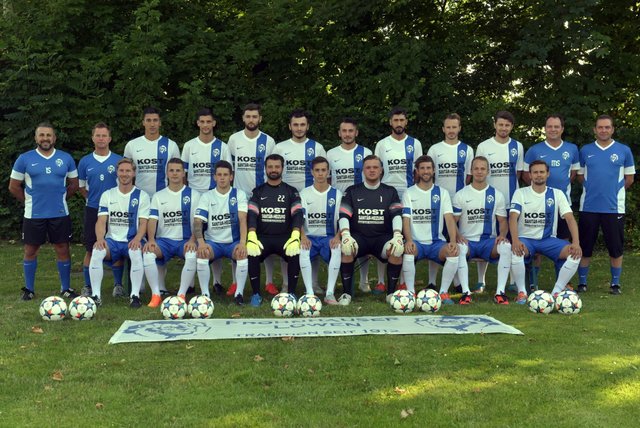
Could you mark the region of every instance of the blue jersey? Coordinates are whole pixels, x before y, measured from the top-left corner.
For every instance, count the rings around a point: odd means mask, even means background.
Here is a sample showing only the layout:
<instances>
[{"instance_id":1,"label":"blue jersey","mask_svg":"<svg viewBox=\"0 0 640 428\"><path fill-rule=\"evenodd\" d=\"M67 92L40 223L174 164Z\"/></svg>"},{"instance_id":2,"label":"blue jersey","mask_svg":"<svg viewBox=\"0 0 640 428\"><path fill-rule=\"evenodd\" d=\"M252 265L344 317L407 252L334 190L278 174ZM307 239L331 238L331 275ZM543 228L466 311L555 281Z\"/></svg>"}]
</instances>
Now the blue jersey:
<instances>
[{"instance_id":1,"label":"blue jersey","mask_svg":"<svg viewBox=\"0 0 640 428\"><path fill-rule=\"evenodd\" d=\"M580 174L584 174L583 191L580 201L580 211L600 213L606 213L625 214L625 175L631 175L635 174L634 158L629 147L623 144L614 141L604 149L595 142L582 147L580 151Z\"/></svg>"},{"instance_id":2,"label":"blue jersey","mask_svg":"<svg viewBox=\"0 0 640 428\"><path fill-rule=\"evenodd\" d=\"M106 190L111 189L117 185L117 163L122 157L110 151L107 156L98 156L94 153L88 154L81 159L78 165L79 186L86 189L88 193L86 204L89 207L98 209L100 197Z\"/></svg>"},{"instance_id":3,"label":"blue jersey","mask_svg":"<svg viewBox=\"0 0 640 428\"><path fill-rule=\"evenodd\" d=\"M66 197L67 178L76 178L78 175L74 159L68 153L54 149L50 156L46 157L36 150L32 150L19 156L14 164L11 174L12 179L23 181L25 185L25 205L24 218L37 219L62 217L69 214Z\"/></svg>"},{"instance_id":4,"label":"blue jersey","mask_svg":"<svg viewBox=\"0 0 640 428\"><path fill-rule=\"evenodd\" d=\"M544 141L531 146L525 154L524 170L528 171L529 165L536 160L541 160L546 162L549 167L550 175L547 181L547 185L565 192L568 200L570 200L571 186L570 178L571 172L579 170L580 166L578 149L576 145L568 142L563 141L558 147L554 147Z\"/></svg>"}]
</instances>

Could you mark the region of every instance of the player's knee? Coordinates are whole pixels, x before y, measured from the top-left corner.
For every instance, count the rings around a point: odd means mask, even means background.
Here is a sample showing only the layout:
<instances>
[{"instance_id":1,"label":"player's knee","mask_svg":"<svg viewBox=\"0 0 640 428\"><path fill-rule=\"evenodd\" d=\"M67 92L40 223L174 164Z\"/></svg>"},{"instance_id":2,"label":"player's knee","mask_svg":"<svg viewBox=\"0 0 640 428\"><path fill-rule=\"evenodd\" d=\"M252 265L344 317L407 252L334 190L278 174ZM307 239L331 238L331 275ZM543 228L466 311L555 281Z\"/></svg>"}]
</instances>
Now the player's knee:
<instances>
[{"instance_id":1,"label":"player's knee","mask_svg":"<svg viewBox=\"0 0 640 428\"><path fill-rule=\"evenodd\" d=\"M497 248L498 254L502 255L511 254L512 250L511 244L507 242L501 242L501 243L497 245Z\"/></svg>"},{"instance_id":2,"label":"player's knee","mask_svg":"<svg viewBox=\"0 0 640 428\"><path fill-rule=\"evenodd\" d=\"M196 262L197 270L198 271L204 271L209 269L209 263L207 259L197 259L197 264Z\"/></svg>"},{"instance_id":3,"label":"player's knee","mask_svg":"<svg viewBox=\"0 0 640 428\"><path fill-rule=\"evenodd\" d=\"M404 254L403 257L403 264L406 263L414 263L415 261L415 256L411 254Z\"/></svg>"},{"instance_id":4,"label":"player's knee","mask_svg":"<svg viewBox=\"0 0 640 428\"><path fill-rule=\"evenodd\" d=\"M92 253L90 261L90 265L95 265L99 264L101 265L106 256L106 249L95 249Z\"/></svg>"},{"instance_id":5,"label":"player's knee","mask_svg":"<svg viewBox=\"0 0 640 428\"><path fill-rule=\"evenodd\" d=\"M457 246L458 246L459 254L462 257L466 257L469 251L469 246L463 243L458 243Z\"/></svg>"},{"instance_id":6,"label":"player's knee","mask_svg":"<svg viewBox=\"0 0 640 428\"><path fill-rule=\"evenodd\" d=\"M511 259L511 264L513 265L524 264L524 257L520 255L518 255L512 254Z\"/></svg>"},{"instance_id":7,"label":"player's knee","mask_svg":"<svg viewBox=\"0 0 640 428\"><path fill-rule=\"evenodd\" d=\"M452 257L448 256L447 258L446 256L446 263L449 264L457 266L458 264L458 257Z\"/></svg>"},{"instance_id":8,"label":"player's knee","mask_svg":"<svg viewBox=\"0 0 640 428\"><path fill-rule=\"evenodd\" d=\"M142 253L140 249L133 250L129 249L128 252L131 263L132 269L137 269L143 267L143 264Z\"/></svg>"},{"instance_id":9,"label":"player's knee","mask_svg":"<svg viewBox=\"0 0 640 428\"><path fill-rule=\"evenodd\" d=\"M197 253L194 251L189 251L184 254L185 261L190 261L192 260L195 261L197 258Z\"/></svg>"},{"instance_id":10,"label":"player's knee","mask_svg":"<svg viewBox=\"0 0 640 428\"><path fill-rule=\"evenodd\" d=\"M143 262L144 266L150 266L154 264L155 264L157 257L155 253L151 252L145 252L143 256Z\"/></svg>"}]
</instances>

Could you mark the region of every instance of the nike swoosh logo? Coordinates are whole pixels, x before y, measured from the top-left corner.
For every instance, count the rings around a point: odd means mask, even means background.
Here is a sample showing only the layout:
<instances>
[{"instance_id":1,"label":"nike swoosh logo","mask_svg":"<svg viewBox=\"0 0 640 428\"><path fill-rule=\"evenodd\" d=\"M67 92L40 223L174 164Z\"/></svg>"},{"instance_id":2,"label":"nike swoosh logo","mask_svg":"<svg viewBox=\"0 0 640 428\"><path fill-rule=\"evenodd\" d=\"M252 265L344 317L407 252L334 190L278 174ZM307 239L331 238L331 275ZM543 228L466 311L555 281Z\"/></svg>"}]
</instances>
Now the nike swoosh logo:
<instances>
[{"instance_id":1,"label":"nike swoosh logo","mask_svg":"<svg viewBox=\"0 0 640 428\"><path fill-rule=\"evenodd\" d=\"M287 156L291 154L291 152L288 152L284 153L285 156Z\"/></svg>"},{"instance_id":2,"label":"nike swoosh logo","mask_svg":"<svg viewBox=\"0 0 640 428\"><path fill-rule=\"evenodd\" d=\"M87 171L91 171L95 168L88 168Z\"/></svg>"},{"instance_id":3,"label":"nike swoosh logo","mask_svg":"<svg viewBox=\"0 0 640 428\"><path fill-rule=\"evenodd\" d=\"M110 202L110 205L116 204L118 202Z\"/></svg>"},{"instance_id":4,"label":"nike swoosh logo","mask_svg":"<svg viewBox=\"0 0 640 428\"><path fill-rule=\"evenodd\" d=\"M39 164L37 163L32 163L31 166L35 166Z\"/></svg>"},{"instance_id":5,"label":"nike swoosh logo","mask_svg":"<svg viewBox=\"0 0 640 428\"><path fill-rule=\"evenodd\" d=\"M491 156L495 154L495 152L491 153L487 153L487 156Z\"/></svg>"},{"instance_id":6,"label":"nike swoosh logo","mask_svg":"<svg viewBox=\"0 0 640 428\"><path fill-rule=\"evenodd\" d=\"M260 200L264 200L268 198L269 197L260 197Z\"/></svg>"},{"instance_id":7,"label":"nike swoosh logo","mask_svg":"<svg viewBox=\"0 0 640 428\"><path fill-rule=\"evenodd\" d=\"M357 198L358 203L359 202L364 200L366 198Z\"/></svg>"},{"instance_id":8,"label":"nike swoosh logo","mask_svg":"<svg viewBox=\"0 0 640 428\"><path fill-rule=\"evenodd\" d=\"M387 153L393 150L394 149L387 149L385 152Z\"/></svg>"},{"instance_id":9,"label":"nike swoosh logo","mask_svg":"<svg viewBox=\"0 0 640 428\"><path fill-rule=\"evenodd\" d=\"M145 149L139 149L137 150L135 151L137 152L141 152Z\"/></svg>"},{"instance_id":10,"label":"nike swoosh logo","mask_svg":"<svg viewBox=\"0 0 640 428\"><path fill-rule=\"evenodd\" d=\"M467 200L464 202L469 203L473 200Z\"/></svg>"},{"instance_id":11,"label":"nike swoosh logo","mask_svg":"<svg viewBox=\"0 0 640 428\"><path fill-rule=\"evenodd\" d=\"M548 155L540 155L540 158L544 158Z\"/></svg>"},{"instance_id":12,"label":"nike swoosh logo","mask_svg":"<svg viewBox=\"0 0 640 428\"><path fill-rule=\"evenodd\" d=\"M525 205L529 204L531 202L524 202Z\"/></svg>"},{"instance_id":13,"label":"nike swoosh logo","mask_svg":"<svg viewBox=\"0 0 640 428\"><path fill-rule=\"evenodd\" d=\"M592 157L596 155L588 155L587 158L591 158Z\"/></svg>"},{"instance_id":14,"label":"nike swoosh logo","mask_svg":"<svg viewBox=\"0 0 640 428\"><path fill-rule=\"evenodd\" d=\"M438 154L437 157L440 157L444 154Z\"/></svg>"},{"instance_id":15,"label":"nike swoosh logo","mask_svg":"<svg viewBox=\"0 0 640 428\"><path fill-rule=\"evenodd\" d=\"M168 203L166 202L161 202L161 205L165 205Z\"/></svg>"},{"instance_id":16,"label":"nike swoosh logo","mask_svg":"<svg viewBox=\"0 0 640 428\"><path fill-rule=\"evenodd\" d=\"M197 152L192 152L190 153L192 157L193 156L197 155Z\"/></svg>"},{"instance_id":17,"label":"nike swoosh logo","mask_svg":"<svg viewBox=\"0 0 640 428\"><path fill-rule=\"evenodd\" d=\"M621 219L624 217L622 216L617 216L617 219Z\"/></svg>"}]
</instances>

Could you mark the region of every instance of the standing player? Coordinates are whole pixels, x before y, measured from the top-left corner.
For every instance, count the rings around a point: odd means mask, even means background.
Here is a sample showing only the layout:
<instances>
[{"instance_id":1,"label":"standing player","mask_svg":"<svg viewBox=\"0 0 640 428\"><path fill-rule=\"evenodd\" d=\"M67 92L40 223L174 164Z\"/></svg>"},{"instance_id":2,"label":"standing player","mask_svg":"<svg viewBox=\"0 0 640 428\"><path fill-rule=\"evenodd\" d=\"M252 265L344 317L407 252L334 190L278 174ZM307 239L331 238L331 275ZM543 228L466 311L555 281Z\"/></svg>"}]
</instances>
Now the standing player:
<instances>
[{"instance_id":1,"label":"standing player","mask_svg":"<svg viewBox=\"0 0 640 428\"><path fill-rule=\"evenodd\" d=\"M549 166L542 160L534 160L529 167L531 185L516 191L513 196L509 216L509 225L512 241L512 270L518 291L517 304L526 304L527 294L525 290L525 270L524 259L539 252L555 262L564 261L560 270L552 292L554 296L565 288L578 268L582 254L578 232L578 227L564 192L546 185L549 174ZM571 243L556 237L557 221L559 216L566 220L571 234Z\"/></svg>"},{"instance_id":2,"label":"standing player","mask_svg":"<svg viewBox=\"0 0 640 428\"><path fill-rule=\"evenodd\" d=\"M24 250L23 268L26 286L22 288L22 300L32 300L35 296L35 277L37 266L37 257L40 246L48 240L53 245L57 260L57 267L61 283L61 297L74 298L78 295L70 286L71 259L69 246L72 236L72 228L66 198L72 196L78 188L77 170L74 160L68 153L55 149L56 137L55 129L48 123L40 123L35 130L35 140L37 148L20 155L15 162L10 176L9 191L18 200L25 203L22 235Z\"/></svg>"},{"instance_id":3,"label":"standing player","mask_svg":"<svg viewBox=\"0 0 640 428\"><path fill-rule=\"evenodd\" d=\"M363 171L363 161L365 157L372 154L371 150L356 143L356 139L358 135L358 128L356 120L349 117L344 117L340 123L338 134L341 141L341 145L327 151L327 158L330 165L331 185L343 193L352 185L362 183L364 178ZM368 282L369 257L367 256L358 261L360 266L360 289L364 292L371 292Z\"/></svg>"},{"instance_id":4,"label":"standing player","mask_svg":"<svg viewBox=\"0 0 640 428\"><path fill-rule=\"evenodd\" d=\"M583 183L583 190L580 201L580 221L579 230L584 249L584 253L579 270L579 292L587 292L587 279L590 262L599 229L602 229L605 243L609 253L611 274L610 293L615 295L620 294L620 280L623 259L625 199L626 191L634 182L635 169L634 158L629 147L611 138L615 130L612 117L603 114L597 118L594 130L596 141L583 147L580 152L580 170L578 174L578 180Z\"/></svg>"},{"instance_id":5,"label":"standing player","mask_svg":"<svg viewBox=\"0 0 640 428\"><path fill-rule=\"evenodd\" d=\"M253 189L265 183L266 179L265 158L272 153L275 146L274 138L259 130L262 119L260 104L251 103L244 106L242 119L244 124L244 129L233 134L229 138L228 145L232 159L232 163L234 171L234 186L249 196L252 194ZM273 258L265 260L266 289L277 292L277 288L273 283ZM235 283L228 289L227 295L232 296L236 295Z\"/></svg>"},{"instance_id":6,"label":"standing player","mask_svg":"<svg viewBox=\"0 0 640 428\"><path fill-rule=\"evenodd\" d=\"M580 167L578 147L570 142L563 141L562 136L564 129L564 118L558 114L552 114L546 117L545 126L545 141L536 144L529 148L525 154L523 180L526 184L530 184L531 180L528 171L529 164L537 159L545 161L550 167L550 174L547 184L550 187L556 188L564 192L567 199L571 203L571 185ZM536 254L531 270L530 284L533 290L538 288L538 273L541 261L540 256ZM571 237L565 219L559 218L557 228L557 237L567 240Z\"/></svg>"},{"instance_id":7,"label":"standing player","mask_svg":"<svg viewBox=\"0 0 640 428\"><path fill-rule=\"evenodd\" d=\"M185 172L181 158L172 158L167 163L168 186L155 194L151 201L149 217L147 224L147 242L143 248L143 259L145 275L152 289L156 288L160 290L160 283L164 284L164 280L160 281L159 276L166 274L166 269L159 270L158 265L165 266L171 258L176 257L182 258L185 262L180 288L184 287L184 269L191 268L195 273L196 243L193 233L193 220L196 208L201 194L184 184ZM158 294L153 294L148 307L156 307L162 302L162 296ZM188 281L186 288L192 283Z\"/></svg>"},{"instance_id":8,"label":"standing player","mask_svg":"<svg viewBox=\"0 0 640 428\"><path fill-rule=\"evenodd\" d=\"M471 167L473 182L455 194L453 201L453 209L458 225L458 238L460 253L458 264L458 275L462 284L468 284L467 258L481 258L487 262L498 263L496 295L494 297L494 303L505 305L509 303L505 293L505 288L511 266L511 245L507 239L508 225L504 196L492 186L487 184L487 177L489 173L489 164L486 158L477 156L472 162ZM496 222L499 226L499 233L496 237Z\"/></svg>"},{"instance_id":9,"label":"standing player","mask_svg":"<svg viewBox=\"0 0 640 428\"><path fill-rule=\"evenodd\" d=\"M89 265L94 245L96 241L95 231L100 197L105 191L117 186L117 180L116 167L117 163L122 157L110 151L109 145L111 141L110 128L105 123L99 122L92 129L92 139L94 146L94 151L81 159L78 165L79 185L79 191L86 200L84 212L84 224L83 233L86 252L83 263L83 271L85 283L83 290L83 296L92 296ZM124 297L124 290L122 285L123 271L122 263L111 265L114 278L113 297Z\"/></svg>"},{"instance_id":10,"label":"standing player","mask_svg":"<svg viewBox=\"0 0 640 428\"><path fill-rule=\"evenodd\" d=\"M249 271L250 281L253 293L251 300L251 306L260 306L262 299L260 292L260 262L273 253L279 255L288 263L288 293L295 293L299 273L300 231L304 221L299 195L295 188L282 181L282 172L284 168L284 157L274 153L266 158L267 183L255 188L248 206L248 220L247 253L249 257Z\"/></svg>"},{"instance_id":11,"label":"standing player","mask_svg":"<svg viewBox=\"0 0 640 428\"><path fill-rule=\"evenodd\" d=\"M214 132L217 122L210 108L205 108L197 112L196 119L196 123L199 129L199 135L191 140L187 141L184 146L182 152L182 158L187 175L187 182L189 187L202 194L211 189L215 188L216 184L214 177L214 167L218 161L223 160L231 162L231 156L227 144L215 137ZM213 264L214 282L214 287L218 293L222 293L223 289L221 285L222 264L221 259L217 259Z\"/></svg>"},{"instance_id":12,"label":"standing player","mask_svg":"<svg viewBox=\"0 0 640 428\"><path fill-rule=\"evenodd\" d=\"M231 164L226 161L218 161L215 166L215 173L216 187L202 196L196 210L194 224L194 232L198 245L197 260L192 256L185 264L179 295L184 295L190 283L194 277L195 270L197 273L202 293L208 295L210 274L208 264L210 260L214 260L224 257L237 261L236 266L237 287L234 298L237 305L244 305L243 295L248 269L246 242L247 234L247 198L244 192L231 186L233 179L233 170ZM207 224L207 230L203 234L203 224Z\"/></svg>"},{"instance_id":13,"label":"standing player","mask_svg":"<svg viewBox=\"0 0 640 428\"><path fill-rule=\"evenodd\" d=\"M175 157L180 157L180 152L176 143L164 136L160 135L161 120L159 110L153 107L146 107L143 112L143 118L142 122L144 129L144 135L130 141L126 144L123 157L132 159L136 166L137 171L136 176L136 186L147 193L149 197L166 187L167 183L166 174L166 167L168 159Z\"/></svg>"},{"instance_id":14,"label":"standing player","mask_svg":"<svg viewBox=\"0 0 640 428\"><path fill-rule=\"evenodd\" d=\"M96 240L90 262L90 273L93 298L97 305L101 305L101 285L103 277L103 260L117 261L128 256L131 261L130 275L131 281L130 308L140 308L142 304L139 297L144 271L142 253L143 239L146 232L150 201L148 195L133 184L136 168L135 164L131 159L123 158L117 164L118 186L108 190L101 195L99 206L98 219L96 225ZM158 295L157 282L150 282L150 286L154 295Z\"/></svg>"},{"instance_id":15,"label":"standing player","mask_svg":"<svg viewBox=\"0 0 640 428\"><path fill-rule=\"evenodd\" d=\"M406 129L408 122L407 114L406 110L400 107L394 107L389 114L389 124L391 128L391 134L378 142L373 153L380 158L383 164L384 172L381 182L395 188L401 199L406 189L414 184L413 175L413 166L414 160L423 155L422 143L419 140L407 134ZM384 275L384 265L378 262L378 283L373 291L376 294L381 294L385 292Z\"/></svg>"},{"instance_id":16,"label":"standing player","mask_svg":"<svg viewBox=\"0 0 640 428\"><path fill-rule=\"evenodd\" d=\"M328 272L326 294L324 301L328 304L337 304L334 294L335 284L339 273L341 261L340 238L337 232L337 223L342 193L328 184L329 163L326 158L319 156L314 159L311 164L314 184L304 189L300 193L302 207L305 219L303 236L301 241L300 268L307 294L313 294L312 279L311 261L319 255L328 265Z\"/></svg>"},{"instance_id":17,"label":"standing player","mask_svg":"<svg viewBox=\"0 0 640 428\"><path fill-rule=\"evenodd\" d=\"M342 264L341 269L343 288L344 292L338 300L339 304L345 306L350 304L353 294L353 283L354 259L367 255L372 255L389 265L387 269L388 293L387 300L394 291L402 268L402 255L404 251L402 232L402 207L396 189L381 182L383 168L381 159L374 155L369 155L364 160L363 165L365 182L348 187L340 204L339 227L341 236Z\"/></svg>"},{"instance_id":18,"label":"standing player","mask_svg":"<svg viewBox=\"0 0 640 428\"><path fill-rule=\"evenodd\" d=\"M407 287L410 291L415 292L415 276L416 272L415 263L421 259L427 259L439 263L444 263L440 293L443 304L453 304L448 292L449 287L458 268L458 259L459 251L457 243L457 231L449 193L444 189L433 183L435 164L431 157L425 155L418 158L415 162L415 169L418 181L404 193L402 203L403 229L405 240L405 253L403 257L403 272ZM467 284L462 282L463 294L459 302L463 305L471 303L471 294ZM443 233L445 222L449 236L449 243L445 239Z\"/></svg>"}]
</instances>

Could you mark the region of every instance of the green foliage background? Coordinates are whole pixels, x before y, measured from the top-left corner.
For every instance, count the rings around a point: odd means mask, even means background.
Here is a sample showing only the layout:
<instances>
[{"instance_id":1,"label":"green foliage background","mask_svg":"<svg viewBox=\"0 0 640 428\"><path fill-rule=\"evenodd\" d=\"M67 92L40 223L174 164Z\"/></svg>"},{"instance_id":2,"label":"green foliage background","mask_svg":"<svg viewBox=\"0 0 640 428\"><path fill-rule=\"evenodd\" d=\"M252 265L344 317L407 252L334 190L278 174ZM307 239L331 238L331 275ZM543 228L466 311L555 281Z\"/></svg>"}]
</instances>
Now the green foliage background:
<instances>
[{"instance_id":1,"label":"green foliage background","mask_svg":"<svg viewBox=\"0 0 640 428\"><path fill-rule=\"evenodd\" d=\"M492 134L492 114L499 109L513 110L518 120L513 135L527 147L540 140L542 123L548 113L557 111L566 116L565 139L581 145L591 141L594 117L605 112L617 118L617 138L637 149L639 130L640 57L639 2L607 0L505 0L501 1L449 0L248 0L243 2L192 0L101 1L77 0L3 0L0 22L0 158L0 175L7 180L17 155L33 147L33 127L45 118L57 126L59 147L72 153L77 160L91 150L90 129L98 121L105 121L113 127L113 149L121 153L127 140L140 134L141 108L153 104L163 110L163 133L181 144L195 135L194 112L203 106L211 106L219 117L218 136L224 139L241 127L241 105L254 101L263 104L263 129L277 140L288 138L287 115L295 107L304 107L314 115L310 133L328 149L338 144L336 128L341 116L353 115L361 122L360 142L371 147L387 132L386 114L393 105L404 105L411 113L409 131L427 146L441 140L441 119L452 110L463 116L463 140L474 146ZM0 237L17 239L22 209L6 191L0 194ZM628 242L636 247L640 236L637 192L631 191L628 200ZM70 203L75 217L80 217L82 202L78 196Z\"/></svg>"}]
</instances>

